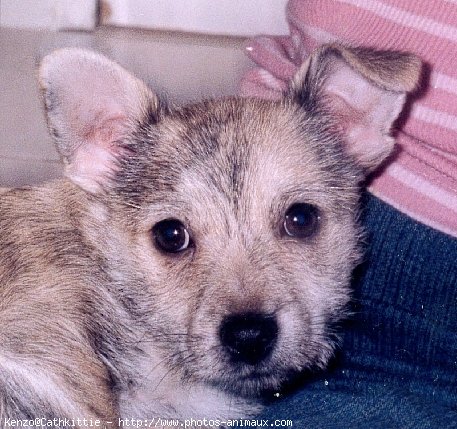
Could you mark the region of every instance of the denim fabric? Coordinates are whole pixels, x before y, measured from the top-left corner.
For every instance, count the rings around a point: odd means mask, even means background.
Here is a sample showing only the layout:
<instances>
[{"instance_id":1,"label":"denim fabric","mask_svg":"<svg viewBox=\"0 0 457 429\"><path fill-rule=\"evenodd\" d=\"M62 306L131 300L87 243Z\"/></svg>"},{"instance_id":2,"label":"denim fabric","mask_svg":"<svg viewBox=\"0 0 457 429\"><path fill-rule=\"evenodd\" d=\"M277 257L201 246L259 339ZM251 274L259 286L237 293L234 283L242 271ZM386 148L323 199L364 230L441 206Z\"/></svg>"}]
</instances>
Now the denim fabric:
<instances>
[{"instance_id":1,"label":"denim fabric","mask_svg":"<svg viewBox=\"0 0 457 429\"><path fill-rule=\"evenodd\" d=\"M457 428L457 243L456 239L420 224L372 196L366 195L362 220L367 232L367 245L365 262L354 273L353 317L342 326L343 344L327 371L316 375L293 394L269 405L262 417L272 419L292 419L295 428L325 429L376 428Z\"/></svg>"}]
</instances>

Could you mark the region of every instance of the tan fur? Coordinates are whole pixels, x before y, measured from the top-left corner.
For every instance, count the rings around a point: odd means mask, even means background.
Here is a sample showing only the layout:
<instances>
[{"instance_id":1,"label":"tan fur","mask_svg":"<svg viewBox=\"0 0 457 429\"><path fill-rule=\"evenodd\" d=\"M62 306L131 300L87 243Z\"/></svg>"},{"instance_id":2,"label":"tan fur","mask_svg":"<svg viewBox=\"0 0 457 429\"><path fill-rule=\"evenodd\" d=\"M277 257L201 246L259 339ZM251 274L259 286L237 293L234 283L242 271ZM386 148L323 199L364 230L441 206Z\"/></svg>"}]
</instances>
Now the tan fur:
<instances>
[{"instance_id":1,"label":"tan fur","mask_svg":"<svg viewBox=\"0 0 457 429\"><path fill-rule=\"evenodd\" d=\"M296 76L289 93L279 102L231 98L172 109L162 105L151 91L119 66L98 55L79 50L59 51L46 58L39 74L50 126L65 165L67 178L38 187L2 191L0 203L0 418L56 417L113 419L122 418L238 418L258 412L261 394L279 389L293 374L325 367L338 341L334 326L344 315L349 296L349 278L360 257L358 215L359 184L367 172L379 165L393 147L389 130L417 76L416 58L331 45L318 51ZM175 254L165 252L157 243L155 228L165 219L177 219L184 225L193 245ZM289 236L284 225L290 208L305 203L317 210L316 225L308 237ZM269 347L255 355L230 339L242 329L241 338L259 329ZM342 124L343 111L354 107L351 96L360 101L355 114ZM395 104L395 116L388 108Z\"/></svg>"}]
</instances>

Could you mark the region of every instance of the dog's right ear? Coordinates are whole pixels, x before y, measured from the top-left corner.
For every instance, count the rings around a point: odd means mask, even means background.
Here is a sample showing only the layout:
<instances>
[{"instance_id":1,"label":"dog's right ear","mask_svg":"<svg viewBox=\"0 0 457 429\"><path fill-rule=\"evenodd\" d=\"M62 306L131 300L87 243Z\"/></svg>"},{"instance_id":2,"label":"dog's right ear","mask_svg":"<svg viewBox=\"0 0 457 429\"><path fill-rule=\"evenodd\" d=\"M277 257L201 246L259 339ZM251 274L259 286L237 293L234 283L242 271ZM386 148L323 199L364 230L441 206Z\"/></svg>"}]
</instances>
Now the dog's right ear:
<instances>
[{"instance_id":1,"label":"dog's right ear","mask_svg":"<svg viewBox=\"0 0 457 429\"><path fill-rule=\"evenodd\" d=\"M65 174L74 182L87 191L97 193L109 184L110 177L118 166L120 157L125 156L128 151L129 138L138 124L146 120L151 121L157 120L160 114L158 99L143 82L133 76L119 65L96 53L74 48L69 48L56 51L43 59L39 72L39 81L43 94L49 128L56 142L58 150L65 164Z\"/></svg>"},{"instance_id":2,"label":"dog's right ear","mask_svg":"<svg viewBox=\"0 0 457 429\"><path fill-rule=\"evenodd\" d=\"M327 44L315 51L301 67L292 81L289 96L311 114L329 116L342 135L346 152L350 154L359 165L367 171L373 170L386 158L393 148L394 140L390 134L392 125L402 110L407 93L415 89L420 76L421 62L417 57L411 54L393 51L379 51L368 48L351 48L336 44Z\"/></svg>"}]
</instances>

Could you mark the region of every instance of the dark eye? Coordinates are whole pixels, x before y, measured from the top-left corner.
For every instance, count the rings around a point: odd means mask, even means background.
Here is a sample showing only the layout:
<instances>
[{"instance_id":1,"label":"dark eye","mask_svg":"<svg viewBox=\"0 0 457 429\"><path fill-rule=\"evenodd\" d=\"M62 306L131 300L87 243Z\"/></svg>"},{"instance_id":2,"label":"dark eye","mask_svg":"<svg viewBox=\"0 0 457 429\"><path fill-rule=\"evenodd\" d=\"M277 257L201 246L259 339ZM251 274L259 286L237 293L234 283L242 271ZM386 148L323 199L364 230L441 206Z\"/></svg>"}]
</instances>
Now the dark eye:
<instances>
[{"instance_id":1,"label":"dark eye","mask_svg":"<svg viewBox=\"0 0 457 429\"><path fill-rule=\"evenodd\" d=\"M298 203L292 205L286 212L283 226L286 234L292 237L303 238L307 238L313 235L318 230L320 218L318 209L314 205L303 203Z\"/></svg>"},{"instance_id":2,"label":"dark eye","mask_svg":"<svg viewBox=\"0 0 457 429\"><path fill-rule=\"evenodd\" d=\"M189 233L181 221L174 219L167 219L157 223L152 229L153 238L156 246L160 250L169 253L177 253L185 250L190 247L191 242Z\"/></svg>"}]
</instances>

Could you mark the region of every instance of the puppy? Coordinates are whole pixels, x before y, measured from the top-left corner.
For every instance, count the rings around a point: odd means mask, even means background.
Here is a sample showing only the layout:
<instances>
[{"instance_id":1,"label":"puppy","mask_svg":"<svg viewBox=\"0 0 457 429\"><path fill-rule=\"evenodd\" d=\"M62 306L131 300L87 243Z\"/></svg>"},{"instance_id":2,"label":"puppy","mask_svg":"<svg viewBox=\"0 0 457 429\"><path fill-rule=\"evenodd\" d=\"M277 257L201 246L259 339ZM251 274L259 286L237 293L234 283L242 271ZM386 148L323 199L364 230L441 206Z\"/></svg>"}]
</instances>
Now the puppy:
<instances>
[{"instance_id":1,"label":"puppy","mask_svg":"<svg viewBox=\"0 0 457 429\"><path fill-rule=\"evenodd\" d=\"M175 108L166 107L145 84L103 56L78 49L59 50L42 60L40 79L49 128L65 166L65 178L40 186L10 190L0 195L0 419L79 418L108 420L115 426L118 418L235 419L258 412L258 398L302 371L323 368L331 356L336 342L334 324L343 316L349 295L349 279L359 258L357 218L360 182L389 155L395 142L388 132L404 105L405 94L415 88L421 65L416 57L402 53L350 48L334 44L321 47L303 64L282 100L275 101L229 98Z\"/></svg>"}]
</instances>

